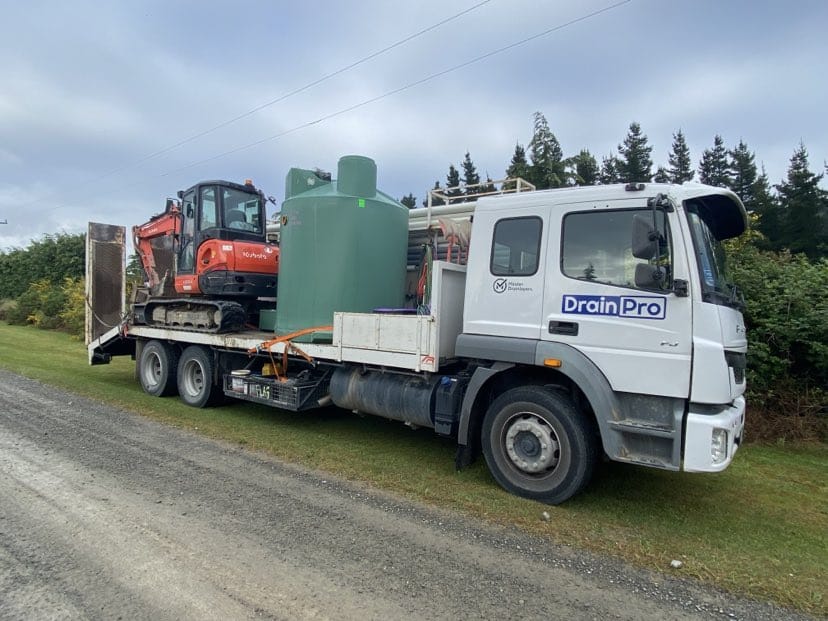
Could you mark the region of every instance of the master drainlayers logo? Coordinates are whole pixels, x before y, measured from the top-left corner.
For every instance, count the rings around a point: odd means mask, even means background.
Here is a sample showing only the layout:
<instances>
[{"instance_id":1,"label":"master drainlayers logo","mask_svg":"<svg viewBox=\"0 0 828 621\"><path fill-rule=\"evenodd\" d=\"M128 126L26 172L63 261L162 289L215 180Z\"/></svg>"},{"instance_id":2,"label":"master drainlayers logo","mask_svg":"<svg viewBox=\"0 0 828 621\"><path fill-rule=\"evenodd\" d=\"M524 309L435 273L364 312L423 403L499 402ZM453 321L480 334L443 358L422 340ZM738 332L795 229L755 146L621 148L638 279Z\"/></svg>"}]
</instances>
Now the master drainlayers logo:
<instances>
[{"instance_id":1,"label":"master drainlayers logo","mask_svg":"<svg viewBox=\"0 0 828 621\"><path fill-rule=\"evenodd\" d=\"M564 295L562 301L562 313L569 314L604 316L614 316L626 318L662 320L666 318L666 298L655 296L605 296L583 295Z\"/></svg>"}]
</instances>

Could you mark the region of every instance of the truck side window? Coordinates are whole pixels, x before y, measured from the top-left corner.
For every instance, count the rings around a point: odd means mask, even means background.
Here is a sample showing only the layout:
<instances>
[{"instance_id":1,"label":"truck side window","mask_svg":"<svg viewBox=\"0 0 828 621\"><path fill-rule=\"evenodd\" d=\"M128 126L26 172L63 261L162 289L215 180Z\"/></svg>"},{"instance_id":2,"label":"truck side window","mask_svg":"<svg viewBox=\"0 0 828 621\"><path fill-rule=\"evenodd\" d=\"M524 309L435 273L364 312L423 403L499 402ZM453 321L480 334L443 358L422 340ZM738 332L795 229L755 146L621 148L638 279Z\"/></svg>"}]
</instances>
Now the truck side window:
<instances>
[{"instance_id":1,"label":"truck side window","mask_svg":"<svg viewBox=\"0 0 828 621\"><path fill-rule=\"evenodd\" d=\"M542 220L534 215L530 217L510 218L500 220L495 224L490 266L491 274L498 276L531 276L537 272L542 228Z\"/></svg>"},{"instance_id":2,"label":"truck side window","mask_svg":"<svg viewBox=\"0 0 828 621\"><path fill-rule=\"evenodd\" d=\"M636 288L635 279L636 265L642 263L655 264L655 259L636 259L632 253L632 234L633 218L637 213L651 219L651 209L627 209L570 213L564 217L561 251L561 266L563 274L571 278L605 284ZM657 229L661 240L658 264L666 269L667 279L664 287L670 286L672 275L672 258L669 229L664 213L659 211L656 216Z\"/></svg>"}]
</instances>

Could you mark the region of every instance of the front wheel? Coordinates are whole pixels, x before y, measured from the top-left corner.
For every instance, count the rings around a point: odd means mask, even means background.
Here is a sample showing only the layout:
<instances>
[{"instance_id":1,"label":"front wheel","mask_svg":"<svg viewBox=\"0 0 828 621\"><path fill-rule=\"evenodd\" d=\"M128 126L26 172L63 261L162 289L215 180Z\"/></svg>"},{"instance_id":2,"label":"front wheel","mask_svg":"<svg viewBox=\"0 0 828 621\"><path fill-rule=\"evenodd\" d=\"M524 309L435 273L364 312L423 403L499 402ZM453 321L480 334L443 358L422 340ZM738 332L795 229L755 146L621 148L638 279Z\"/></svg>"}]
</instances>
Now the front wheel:
<instances>
[{"instance_id":1,"label":"front wheel","mask_svg":"<svg viewBox=\"0 0 828 621\"><path fill-rule=\"evenodd\" d=\"M222 388L213 382L215 366L211 352L202 346L192 345L184 350L179 360L178 367L178 387L179 395L186 404L195 407L201 408L213 405L222 397Z\"/></svg>"},{"instance_id":2,"label":"front wheel","mask_svg":"<svg viewBox=\"0 0 828 621\"><path fill-rule=\"evenodd\" d=\"M484 418L482 429L482 450L491 473L502 487L514 494L551 504L562 503L583 489L591 477L598 453L597 442L590 422L566 394L539 386L527 386L510 390L502 394L491 404Z\"/></svg>"}]
</instances>

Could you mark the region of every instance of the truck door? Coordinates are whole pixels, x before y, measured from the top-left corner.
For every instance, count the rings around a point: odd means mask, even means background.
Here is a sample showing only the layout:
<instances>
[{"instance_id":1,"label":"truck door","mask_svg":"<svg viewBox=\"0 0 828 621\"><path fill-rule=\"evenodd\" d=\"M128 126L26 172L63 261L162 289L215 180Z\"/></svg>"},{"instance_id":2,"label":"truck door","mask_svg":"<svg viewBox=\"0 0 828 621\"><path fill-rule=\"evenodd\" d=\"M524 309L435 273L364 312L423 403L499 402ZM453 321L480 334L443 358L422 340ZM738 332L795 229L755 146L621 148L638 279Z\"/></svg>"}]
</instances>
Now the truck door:
<instances>
[{"instance_id":1,"label":"truck door","mask_svg":"<svg viewBox=\"0 0 828 621\"><path fill-rule=\"evenodd\" d=\"M548 232L548 207L533 206L493 211L480 210L475 215L475 230L492 231L492 238L486 243L471 246L464 310L464 333L538 340L540 336L539 318L543 310L543 299L545 280L545 262Z\"/></svg>"},{"instance_id":2,"label":"truck door","mask_svg":"<svg viewBox=\"0 0 828 621\"><path fill-rule=\"evenodd\" d=\"M630 207L630 200L591 205L587 203L556 209L556 239L550 242L549 265L544 302L545 318L541 339L566 343L577 348L594 362L616 391L687 398L689 392L692 345L691 300L682 292L678 295L672 291L677 278L688 283L688 267L682 257L686 256L675 212L664 208L652 209L642 202L639 207ZM636 227L646 226L653 233L650 239L654 253L643 259L641 248L633 249L633 235Z\"/></svg>"}]
</instances>

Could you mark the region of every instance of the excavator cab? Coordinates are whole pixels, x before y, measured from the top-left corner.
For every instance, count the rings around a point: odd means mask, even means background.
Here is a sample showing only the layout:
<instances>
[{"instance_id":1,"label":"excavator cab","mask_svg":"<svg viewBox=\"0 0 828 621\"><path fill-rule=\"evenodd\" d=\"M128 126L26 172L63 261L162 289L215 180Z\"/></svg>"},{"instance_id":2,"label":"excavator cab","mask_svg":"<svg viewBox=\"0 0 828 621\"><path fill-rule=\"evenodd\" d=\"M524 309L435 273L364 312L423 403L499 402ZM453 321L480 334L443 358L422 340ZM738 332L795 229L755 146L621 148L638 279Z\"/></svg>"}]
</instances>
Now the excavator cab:
<instances>
[{"instance_id":1,"label":"excavator cab","mask_svg":"<svg viewBox=\"0 0 828 621\"><path fill-rule=\"evenodd\" d=\"M181 221L176 250L177 262L175 289L177 293L211 295L234 298L253 297L275 297L278 266L278 249L266 242L265 219L265 199L262 192L249 183L243 185L226 181L205 181L179 193Z\"/></svg>"}]
</instances>

